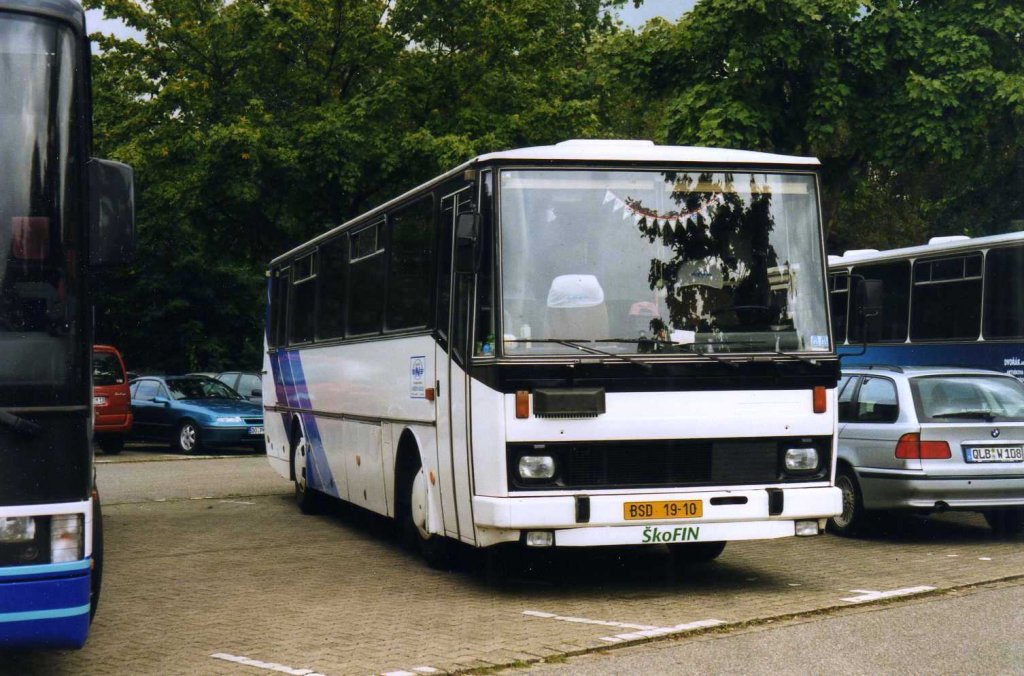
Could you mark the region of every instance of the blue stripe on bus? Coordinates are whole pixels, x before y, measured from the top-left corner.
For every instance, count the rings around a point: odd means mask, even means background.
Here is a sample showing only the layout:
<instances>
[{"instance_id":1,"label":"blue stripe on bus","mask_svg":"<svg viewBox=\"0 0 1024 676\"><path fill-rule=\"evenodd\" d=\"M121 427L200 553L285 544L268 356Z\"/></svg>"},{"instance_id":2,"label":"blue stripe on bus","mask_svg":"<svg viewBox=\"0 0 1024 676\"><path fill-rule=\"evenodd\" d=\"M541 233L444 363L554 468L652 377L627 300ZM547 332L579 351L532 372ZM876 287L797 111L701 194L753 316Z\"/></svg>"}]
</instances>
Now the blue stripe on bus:
<instances>
[{"instance_id":1,"label":"blue stripe on bus","mask_svg":"<svg viewBox=\"0 0 1024 676\"><path fill-rule=\"evenodd\" d=\"M4 613L0 613L0 623L18 622L45 619L51 619L71 617L88 613L90 609L90 604L86 604L81 606L66 608L57 608L44 610Z\"/></svg>"},{"instance_id":2,"label":"blue stripe on bus","mask_svg":"<svg viewBox=\"0 0 1024 676\"><path fill-rule=\"evenodd\" d=\"M88 559L66 563L8 566L0 567L0 578L11 578L15 577L22 578L44 576L75 572L86 571L91 567Z\"/></svg>"},{"instance_id":3,"label":"blue stripe on bus","mask_svg":"<svg viewBox=\"0 0 1024 676\"><path fill-rule=\"evenodd\" d=\"M1014 375L1020 378L1024 377L1024 343L975 341L957 343L869 345L864 355L856 355L861 350L856 346L844 346L838 351L844 366L875 364L910 366L948 366L994 370Z\"/></svg>"},{"instance_id":4,"label":"blue stripe on bus","mask_svg":"<svg viewBox=\"0 0 1024 676\"><path fill-rule=\"evenodd\" d=\"M308 481L309 486L319 491L337 497L341 497L326 457L326 453L315 416L311 413L300 413L309 448L307 455ZM286 390L293 393L288 406L306 411L311 410L311 403L302 365L300 351L285 352L287 367L283 369L290 381Z\"/></svg>"}]
</instances>

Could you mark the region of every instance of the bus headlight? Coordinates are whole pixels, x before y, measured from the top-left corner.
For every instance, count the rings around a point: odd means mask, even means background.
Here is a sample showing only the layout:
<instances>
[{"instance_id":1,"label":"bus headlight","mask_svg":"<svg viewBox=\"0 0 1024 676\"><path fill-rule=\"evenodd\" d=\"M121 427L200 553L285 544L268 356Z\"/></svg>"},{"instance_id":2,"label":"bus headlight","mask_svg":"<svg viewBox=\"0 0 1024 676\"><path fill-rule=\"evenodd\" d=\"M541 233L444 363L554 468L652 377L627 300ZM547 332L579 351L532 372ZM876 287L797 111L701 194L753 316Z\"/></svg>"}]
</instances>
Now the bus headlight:
<instances>
[{"instance_id":1,"label":"bus headlight","mask_svg":"<svg viewBox=\"0 0 1024 676\"><path fill-rule=\"evenodd\" d=\"M519 476L523 479L532 480L553 478L555 473L555 463L554 458L550 456L532 455L525 455L520 457L518 465Z\"/></svg>"},{"instance_id":2,"label":"bus headlight","mask_svg":"<svg viewBox=\"0 0 1024 676\"><path fill-rule=\"evenodd\" d=\"M84 554L83 547L83 520L81 514L62 514L51 517L51 559L53 563L77 561L83 558Z\"/></svg>"},{"instance_id":3,"label":"bus headlight","mask_svg":"<svg viewBox=\"0 0 1024 676\"><path fill-rule=\"evenodd\" d=\"M31 517L0 517L0 543L28 542L34 539L36 530L35 518Z\"/></svg>"},{"instance_id":4,"label":"bus headlight","mask_svg":"<svg viewBox=\"0 0 1024 676\"><path fill-rule=\"evenodd\" d=\"M817 469L819 462L819 457L817 449L813 448L790 448L785 451L784 459L786 470L797 472L805 472Z\"/></svg>"}]
</instances>

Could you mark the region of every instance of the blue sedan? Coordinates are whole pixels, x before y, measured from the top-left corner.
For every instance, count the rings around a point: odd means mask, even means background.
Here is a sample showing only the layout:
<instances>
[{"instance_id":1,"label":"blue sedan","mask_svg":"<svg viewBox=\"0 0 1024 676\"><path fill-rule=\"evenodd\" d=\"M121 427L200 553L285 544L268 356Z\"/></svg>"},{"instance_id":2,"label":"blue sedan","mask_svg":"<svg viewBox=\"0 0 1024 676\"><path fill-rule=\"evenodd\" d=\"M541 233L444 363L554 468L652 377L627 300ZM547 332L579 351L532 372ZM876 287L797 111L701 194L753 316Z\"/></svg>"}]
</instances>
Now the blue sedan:
<instances>
[{"instance_id":1,"label":"blue sedan","mask_svg":"<svg viewBox=\"0 0 1024 676\"><path fill-rule=\"evenodd\" d=\"M186 454L196 453L205 447L250 445L262 450L264 442L263 412L261 407L248 401L225 384L212 378L200 376L145 376L131 382L131 406L134 418L132 437L138 439L164 441Z\"/></svg>"}]
</instances>

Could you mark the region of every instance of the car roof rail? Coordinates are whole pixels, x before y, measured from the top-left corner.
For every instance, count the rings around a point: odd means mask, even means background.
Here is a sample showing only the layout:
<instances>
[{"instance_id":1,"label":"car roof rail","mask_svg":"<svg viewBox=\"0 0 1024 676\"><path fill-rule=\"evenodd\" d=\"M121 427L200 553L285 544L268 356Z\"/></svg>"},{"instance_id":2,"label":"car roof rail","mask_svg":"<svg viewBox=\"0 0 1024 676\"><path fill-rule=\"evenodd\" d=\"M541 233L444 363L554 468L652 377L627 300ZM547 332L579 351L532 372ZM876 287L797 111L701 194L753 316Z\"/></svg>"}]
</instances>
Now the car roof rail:
<instances>
[{"instance_id":1,"label":"car roof rail","mask_svg":"<svg viewBox=\"0 0 1024 676\"><path fill-rule=\"evenodd\" d=\"M903 367L892 365L870 365L861 368L865 368L869 370L885 370L894 372L899 373L904 373Z\"/></svg>"}]
</instances>

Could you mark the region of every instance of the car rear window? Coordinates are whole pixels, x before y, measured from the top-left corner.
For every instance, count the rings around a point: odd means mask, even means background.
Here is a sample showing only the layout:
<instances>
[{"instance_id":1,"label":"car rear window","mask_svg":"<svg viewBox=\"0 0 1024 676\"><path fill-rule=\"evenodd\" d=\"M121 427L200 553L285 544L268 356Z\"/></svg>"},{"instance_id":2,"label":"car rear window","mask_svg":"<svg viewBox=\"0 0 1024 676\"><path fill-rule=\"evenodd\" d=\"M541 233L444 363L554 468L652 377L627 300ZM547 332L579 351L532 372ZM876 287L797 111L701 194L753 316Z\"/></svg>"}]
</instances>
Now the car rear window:
<instances>
[{"instance_id":1,"label":"car rear window","mask_svg":"<svg viewBox=\"0 0 1024 676\"><path fill-rule=\"evenodd\" d=\"M120 362L114 354L103 352L96 352L93 356L93 384L99 386L107 386L125 383L125 376Z\"/></svg>"},{"instance_id":2,"label":"car rear window","mask_svg":"<svg viewBox=\"0 0 1024 676\"><path fill-rule=\"evenodd\" d=\"M1003 421L1024 421L1024 386L1016 378L993 375L952 375L948 376L922 376L911 380L911 386L919 419L923 422L945 422L968 421L978 422Z\"/></svg>"}]
</instances>

